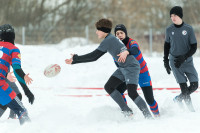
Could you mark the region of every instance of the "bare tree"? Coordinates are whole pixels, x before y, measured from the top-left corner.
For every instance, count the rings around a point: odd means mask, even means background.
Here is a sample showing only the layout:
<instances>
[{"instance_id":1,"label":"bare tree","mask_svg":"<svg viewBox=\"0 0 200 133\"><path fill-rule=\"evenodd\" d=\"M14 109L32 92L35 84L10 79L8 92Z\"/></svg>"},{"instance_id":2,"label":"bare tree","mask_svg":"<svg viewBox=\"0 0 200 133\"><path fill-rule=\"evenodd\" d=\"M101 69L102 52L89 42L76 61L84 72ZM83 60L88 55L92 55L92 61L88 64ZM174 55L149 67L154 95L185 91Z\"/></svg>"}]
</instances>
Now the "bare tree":
<instances>
[{"instance_id":1,"label":"bare tree","mask_svg":"<svg viewBox=\"0 0 200 133\"><path fill-rule=\"evenodd\" d=\"M32 44L37 42L42 43L57 43L62 39L68 37L76 36L83 37L84 35L84 29L87 24L90 27L91 35L90 35L94 42L94 34L95 28L94 23L99 19L104 17L109 18L113 21L113 27L117 24L122 23L126 25L130 32L136 36L141 37L145 37L144 32L145 32L152 28L156 31L163 32L167 26L171 23L170 19L169 12L172 6L179 5L183 6L184 16L184 21L186 18L188 23L196 25L198 27L200 20L199 14L200 10L199 6L200 4L199 0L182 1L182 0L125 0L58 0L1 0L0 9L0 24L9 23L16 27L16 29L20 28L25 25L26 29L26 40Z\"/></svg>"}]
</instances>

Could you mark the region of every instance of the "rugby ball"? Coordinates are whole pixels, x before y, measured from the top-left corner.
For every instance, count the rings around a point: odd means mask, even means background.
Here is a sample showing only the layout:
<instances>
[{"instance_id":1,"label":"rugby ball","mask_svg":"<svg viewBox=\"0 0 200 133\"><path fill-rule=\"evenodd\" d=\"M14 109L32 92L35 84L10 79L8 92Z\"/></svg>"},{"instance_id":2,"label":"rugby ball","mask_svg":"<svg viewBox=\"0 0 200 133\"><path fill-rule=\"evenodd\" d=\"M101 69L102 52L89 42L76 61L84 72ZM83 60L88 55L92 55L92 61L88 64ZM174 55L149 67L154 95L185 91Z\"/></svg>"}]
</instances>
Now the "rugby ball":
<instances>
[{"instance_id":1,"label":"rugby ball","mask_svg":"<svg viewBox=\"0 0 200 133\"><path fill-rule=\"evenodd\" d=\"M44 71L44 74L45 76L51 78L49 77L53 77L57 75L58 75L61 70L61 67L57 64L52 64L48 66L47 66Z\"/></svg>"}]
</instances>

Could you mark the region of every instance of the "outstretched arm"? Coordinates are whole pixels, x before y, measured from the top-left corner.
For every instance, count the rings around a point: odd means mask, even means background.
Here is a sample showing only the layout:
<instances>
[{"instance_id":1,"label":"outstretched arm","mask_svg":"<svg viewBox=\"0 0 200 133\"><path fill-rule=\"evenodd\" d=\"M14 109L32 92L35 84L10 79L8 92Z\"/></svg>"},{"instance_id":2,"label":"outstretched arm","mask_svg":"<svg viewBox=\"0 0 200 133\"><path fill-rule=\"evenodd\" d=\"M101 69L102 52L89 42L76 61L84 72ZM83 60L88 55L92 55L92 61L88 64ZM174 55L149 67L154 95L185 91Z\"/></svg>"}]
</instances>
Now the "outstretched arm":
<instances>
[{"instance_id":1,"label":"outstretched arm","mask_svg":"<svg viewBox=\"0 0 200 133\"><path fill-rule=\"evenodd\" d=\"M33 104L34 100L35 99L33 94L32 93L29 89L27 85L28 83L29 85L32 81L32 79L28 76L29 74L26 75L23 71L20 65L16 64L12 65L14 72L14 73L16 77L23 89L25 93L25 94L28 98L29 99L29 103Z\"/></svg>"},{"instance_id":2,"label":"outstretched arm","mask_svg":"<svg viewBox=\"0 0 200 133\"><path fill-rule=\"evenodd\" d=\"M105 54L106 53L101 51L97 49L92 52L81 56L79 56L76 54L72 55L72 58L68 59L65 60L66 64L71 64L82 63L95 61L101 57L101 56Z\"/></svg>"}]
</instances>

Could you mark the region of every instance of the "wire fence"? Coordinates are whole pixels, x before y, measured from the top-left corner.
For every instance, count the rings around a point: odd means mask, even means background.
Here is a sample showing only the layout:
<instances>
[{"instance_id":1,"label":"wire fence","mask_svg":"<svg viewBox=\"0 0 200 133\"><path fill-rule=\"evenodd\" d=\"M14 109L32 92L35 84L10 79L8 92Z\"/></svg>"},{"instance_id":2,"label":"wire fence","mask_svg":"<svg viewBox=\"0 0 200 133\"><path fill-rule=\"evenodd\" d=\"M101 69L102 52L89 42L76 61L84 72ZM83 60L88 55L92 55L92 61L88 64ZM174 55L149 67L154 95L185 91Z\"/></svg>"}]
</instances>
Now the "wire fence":
<instances>
[{"instance_id":1,"label":"wire fence","mask_svg":"<svg viewBox=\"0 0 200 133\"><path fill-rule=\"evenodd\" d=\"M80 44L83 45L94 44L99 43L102 41L97 38L95 31L96 33L96 29L93 27L89 27L89 26L73 28L69 27L64 27L60 26L53 30L42 28L34 29L20 27L15 29L16 35L16 43L28 45L36 45L47 44L51 45L52 44L56 44L60 43L63 39L68 38L77 37L84 38L86 39L85 44ZM136 40L138 43L141 49L145 52L163 52L163 46L165 39L165 29L156 30L154 29L141 30L133 29L129 29L128 32L128 36ZM195 30L196 37L198 42L200 42L200 32L199 30ZM112 29L112 32L114 35L113 31ZM152 35L151 33L150 31L152 31ZM152 39L152 43L151 45L151 41ZM200 48L199 45L198 48Z\"/></svg>"}]
</instances>

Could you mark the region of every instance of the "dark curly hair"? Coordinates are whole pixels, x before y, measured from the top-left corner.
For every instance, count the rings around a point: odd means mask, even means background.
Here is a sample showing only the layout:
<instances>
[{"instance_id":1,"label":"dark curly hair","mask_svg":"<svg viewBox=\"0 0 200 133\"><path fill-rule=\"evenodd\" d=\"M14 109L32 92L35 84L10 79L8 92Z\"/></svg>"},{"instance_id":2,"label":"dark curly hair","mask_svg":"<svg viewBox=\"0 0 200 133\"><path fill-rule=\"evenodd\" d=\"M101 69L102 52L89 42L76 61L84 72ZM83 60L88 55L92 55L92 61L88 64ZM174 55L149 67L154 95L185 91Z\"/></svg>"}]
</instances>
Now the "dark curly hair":
<instances>
[{"instance_id":1,"label":"dark curly hair","mask_svg":"<svg viewBox=\"0 0 200 133\"><path fill-rule=\"evenodd\" d=\"M96 25L95 23L96 28L102 28L103 27L112 29L112 21L108 19L102 18L104 19L100 19L100 20L96 22Z\"/></svg>"}]
</instances>

